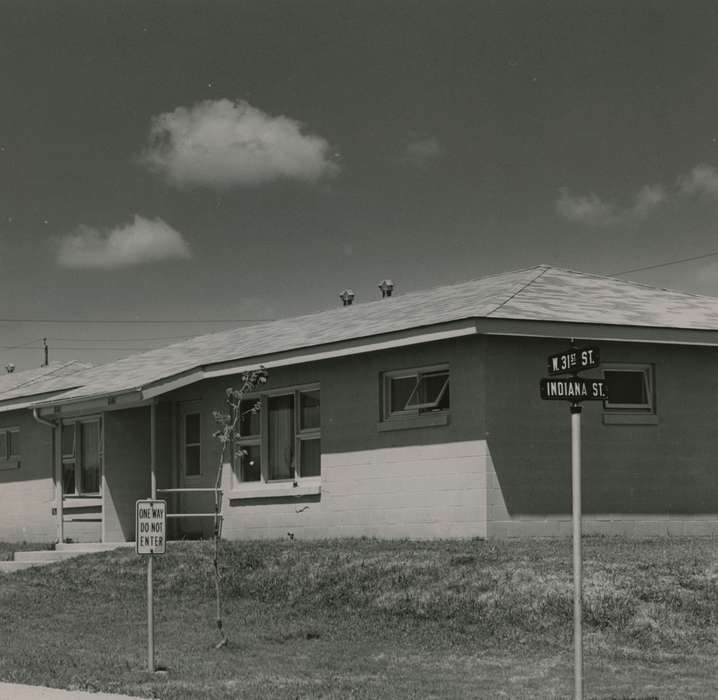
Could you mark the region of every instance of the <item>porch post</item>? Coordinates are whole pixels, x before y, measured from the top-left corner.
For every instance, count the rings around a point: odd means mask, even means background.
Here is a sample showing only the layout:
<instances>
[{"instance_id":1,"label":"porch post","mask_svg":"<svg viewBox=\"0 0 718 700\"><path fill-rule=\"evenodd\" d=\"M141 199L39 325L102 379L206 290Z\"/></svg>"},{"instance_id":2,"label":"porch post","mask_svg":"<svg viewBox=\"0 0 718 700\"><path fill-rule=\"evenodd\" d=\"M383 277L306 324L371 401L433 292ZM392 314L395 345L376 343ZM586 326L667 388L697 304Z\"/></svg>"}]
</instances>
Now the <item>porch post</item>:
<instances>
[{"instance_id":1,"label":"porch post","mask_svg":"<svg viewBox=\"0 0 718 700\"><path fill-rule=\"evenodd\" d=\"M151 498L156 501L157 495L157 404L155 398L150 405L150 458L151 480Z\"/></svg>"},{"instance_id":2,"label":"porch post","mask_svg":"<svg viewBox=\"0 0 718 700\"><path fill-rule=\"evenodd\" d=\"M62 421L59 419L53 431L54 442L53 440L54 454L53 456L55 477L54 482L55 492L56 514L57 519L56 524L57 539L60 544L64 541L64 525L63 502L63 480L62 457Z\"/></svg>"}]
</instances>

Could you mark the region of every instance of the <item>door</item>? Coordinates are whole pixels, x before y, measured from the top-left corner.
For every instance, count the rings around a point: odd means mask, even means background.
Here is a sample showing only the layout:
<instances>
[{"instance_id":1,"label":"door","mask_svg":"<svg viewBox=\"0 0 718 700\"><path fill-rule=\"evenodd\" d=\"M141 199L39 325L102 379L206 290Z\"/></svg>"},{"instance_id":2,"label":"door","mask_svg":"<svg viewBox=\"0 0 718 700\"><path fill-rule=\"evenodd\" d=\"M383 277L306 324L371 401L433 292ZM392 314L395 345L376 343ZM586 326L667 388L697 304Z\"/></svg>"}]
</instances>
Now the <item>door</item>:
<instances>
[{"instance_id":1,"label":"door","mask_svg":"<svg viewBox=\"0 0 718 700\"><path fill-rule=\"evenodd\" d=\"M209 463L207 458L210 453L208 432L205 425L206 416L202 414L199 400L180 404L178 412L179 425L177 433L179 441L178 450L178 477L177 482L181 489L213 488L216 475L216 466ZM179 494L177 513L188 514L213 513L214 501L212 492L188 492ZM180 537L194 538L211 536L213 528L213 517L184 517L178 519L177 530Z\"/></svg>"},{"instance_id":2,"label":"door","mask_svg":"<svg viewBox=\"0 0 718 700\"><path fill-rule=\"evenodd\" d=\"M103 456L102 421L100 417L90 417L63 421L61 427L61 473L63 496L63 539L78 542L99 542L102 538L102 468Z\"/></svg>"}]
</instances>

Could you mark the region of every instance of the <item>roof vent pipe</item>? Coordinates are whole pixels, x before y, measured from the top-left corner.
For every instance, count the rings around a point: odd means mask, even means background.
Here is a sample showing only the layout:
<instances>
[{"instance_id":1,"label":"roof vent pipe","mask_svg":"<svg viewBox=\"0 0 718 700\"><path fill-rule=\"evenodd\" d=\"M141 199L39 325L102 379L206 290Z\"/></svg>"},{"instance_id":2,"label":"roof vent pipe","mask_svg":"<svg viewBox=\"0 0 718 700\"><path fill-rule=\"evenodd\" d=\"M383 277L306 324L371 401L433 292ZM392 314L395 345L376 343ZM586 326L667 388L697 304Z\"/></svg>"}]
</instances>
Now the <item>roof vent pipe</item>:
<instances>
[{"instance_id":1,"label":"roof vent pipe","mask_svg":"<svg viewBox=\"0 0 718 700\"><path fill-rule=\"evenodd\" d=\"M349 289L345 289L339 294L339 298L341 299L343 306L350 306L354 299L355 295L353 291Z\"/></svg>"},{"instance_id":2,"label":"roof vent pipe","mask_svg":"<svg viewBox=\"0 0 718 700\"><path fill-rule=\"evenodd\" d=\"M394 288L394 284L392 280L384 279L378 286L379 290L380 289L382 294L382 298L391 297Z\"/></svg>"}]
</instances>

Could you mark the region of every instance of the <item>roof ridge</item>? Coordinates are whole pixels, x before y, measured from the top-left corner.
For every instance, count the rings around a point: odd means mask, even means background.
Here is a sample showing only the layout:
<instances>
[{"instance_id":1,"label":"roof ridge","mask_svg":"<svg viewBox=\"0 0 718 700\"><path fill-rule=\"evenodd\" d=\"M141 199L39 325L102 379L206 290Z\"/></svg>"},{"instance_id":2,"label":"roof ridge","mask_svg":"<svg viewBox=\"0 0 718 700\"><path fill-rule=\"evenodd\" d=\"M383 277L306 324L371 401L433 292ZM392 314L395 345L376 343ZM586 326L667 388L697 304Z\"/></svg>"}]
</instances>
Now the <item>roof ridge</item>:
<instances>
[{"instance_id":1,"label":"roof ridge","mask_svg":"<svg viewBox=\"0 0 718 700\"><path fill-rule=\"evenodd\" d=\"M539 265L540 270L537 275L527 282L520 286L521 287L507 297L507 298L485 315L489 317L500 309L537 280L552 267L544 265Z\"/></svg>"},{"instance_id":2,"label":"roof ridge","mask_svg":"<svg viewBox=\"0 0 718 700\"><path fill-rule=\"evenodd\" d=\"M289 316L268 321L231 328L198 335L147 351L132 354L126 357L132 357L187 344L199 339L203 339L263 326L268 326L285 322L294 322L331 312L346 312L346 307L336 306L294 316ZM496 277L506 276L528 271L540 269L539 277L551 266L540 264L474 278L448 284L441 284L430 287L418 289L385 299L377 299L362 301L352 305L351 308L365 307L371 304L388 304L397 299L404 299L408 296L428 294L438 290L487 280Z\"/></svg>"},{"instance_id":3,"label":"roof ridge","mask_svg":"<svg viewBox=\"0 0 718 700\"><path fill-rule=\"evenodd\" d=\"M716 297L708 295L695 293L667 287L660 287L646 283L623 279L608 274L580 271L562 267L550 266L551 269L585 277L591 277L610 280L628 285L645 288L655 291L662 291L702 299L716 300Z\"/></svg>"}]
</instances>

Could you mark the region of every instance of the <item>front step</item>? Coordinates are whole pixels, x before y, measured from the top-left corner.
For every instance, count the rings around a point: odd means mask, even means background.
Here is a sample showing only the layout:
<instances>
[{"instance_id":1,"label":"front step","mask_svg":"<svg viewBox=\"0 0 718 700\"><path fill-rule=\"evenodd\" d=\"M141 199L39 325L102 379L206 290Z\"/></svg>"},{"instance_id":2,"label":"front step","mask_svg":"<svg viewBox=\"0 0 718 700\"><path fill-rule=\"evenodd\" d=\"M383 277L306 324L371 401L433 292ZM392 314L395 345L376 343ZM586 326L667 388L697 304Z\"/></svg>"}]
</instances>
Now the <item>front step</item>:
<instances>
[{"instance_id":1,"label":"front step","mask_svg":"<svg viewBox=\"0 0 718 700\"><path fill-rule=\"evenodd\" d=\"M0 561L0 573L9 573L29 568L31 567L44 566L53 562L49 561Z\"/></svg>"},{"instance_id":2,"label":"front step","mask_svg":"<svg viewBox=\"0 0 718 700\"><path fill-rule=\"evenodd\" d=\"M115 543L58 543L55 550L18 551L14 553L13 561L0 561L0 573L8 573L36 566L41 566L60 561L73 558L79 555L97 553L122 548L134 547L134 542L119 542Z\"/></svg>"},{"instance_id":3,"label":"front step","mask_svg":"<svg viewBox=\"0 0 718 700\"><path fill-rule=\"evenodd\" d=\"M85 552L70 551L40 550L38 551L19 551L14 553L14 562L55 562L75 557Z\"/></svg>"},{"instance_id":4,"label":"front step","mask_svg":"<svg viewBox=\"0 0 718 700\"><path fill-rule=\"evenodd\" d=\"M55 546L55 551L85 553L105 551L109 551L117 548L128 547L135 547L134 541L129 542L99 543L57 543Z\"/></svg>"}]
</instances>

